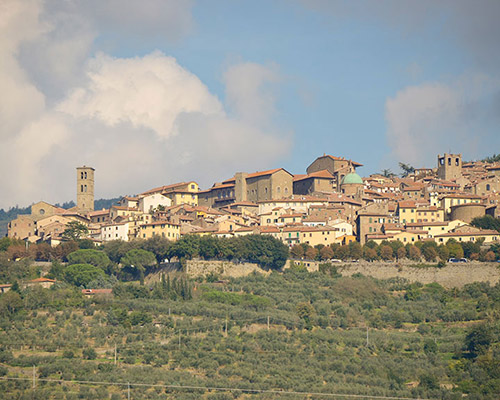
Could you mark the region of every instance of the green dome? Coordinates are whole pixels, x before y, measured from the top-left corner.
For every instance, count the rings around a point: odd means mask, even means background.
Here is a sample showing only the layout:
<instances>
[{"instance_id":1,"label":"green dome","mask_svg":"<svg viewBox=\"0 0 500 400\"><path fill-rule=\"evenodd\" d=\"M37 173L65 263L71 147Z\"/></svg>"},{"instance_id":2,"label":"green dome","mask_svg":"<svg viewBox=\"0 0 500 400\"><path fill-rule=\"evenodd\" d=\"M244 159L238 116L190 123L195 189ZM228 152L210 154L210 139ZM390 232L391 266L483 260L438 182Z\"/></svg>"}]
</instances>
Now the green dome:
<instances>
[{"instance_id":1,"label":"green dome","mask_svg":"<svg viewBox=\"0 0 500 400\"><path fill-rule=\"evenodd\" d=\"M354 173L348 173L350 174L345 175L341 182L341 185L346 184L359 184L363 185L363 181L361 177L358 174Z\"/></svg>"}]
</instances>

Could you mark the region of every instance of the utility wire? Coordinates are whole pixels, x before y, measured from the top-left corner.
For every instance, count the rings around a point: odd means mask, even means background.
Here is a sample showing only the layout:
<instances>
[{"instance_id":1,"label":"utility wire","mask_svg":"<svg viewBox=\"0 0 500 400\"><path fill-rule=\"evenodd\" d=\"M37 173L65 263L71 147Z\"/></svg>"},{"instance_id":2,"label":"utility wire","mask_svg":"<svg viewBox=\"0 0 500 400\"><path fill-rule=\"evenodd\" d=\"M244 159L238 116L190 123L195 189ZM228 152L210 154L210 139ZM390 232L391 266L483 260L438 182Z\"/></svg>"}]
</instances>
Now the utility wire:
<instances>
[{"instance_id":1,"label":"utility wire","mask_svg":"<svg viewBox=\"0 0 500 400\"><path fill-rule=\"evenodd\" d=\"M215 391L225 391L249 393L275 394L282 395L305 395L322 397L353 398L391 400L425 400L421 398L416 398L389 396L355 394L333 393L311 392L262 389L240 388L210 387L201 386L179 385L153 384L122 382L89 381L77 380L48 379L37 379L38 382L67 383L97 385L141 387L150 387L172 389ZM0 380L8 380L31 381L31 378L11 377L0 377Z\"/></svg>"}]
</instances>

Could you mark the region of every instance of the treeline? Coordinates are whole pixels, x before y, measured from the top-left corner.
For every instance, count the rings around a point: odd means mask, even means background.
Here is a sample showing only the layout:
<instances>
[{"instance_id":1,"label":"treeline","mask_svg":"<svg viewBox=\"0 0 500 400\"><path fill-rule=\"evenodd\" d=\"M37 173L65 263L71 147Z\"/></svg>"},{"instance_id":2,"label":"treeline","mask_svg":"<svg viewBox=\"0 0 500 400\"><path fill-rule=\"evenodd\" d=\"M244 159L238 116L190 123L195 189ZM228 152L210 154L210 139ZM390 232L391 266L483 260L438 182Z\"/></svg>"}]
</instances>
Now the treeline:
<instances>
[{"instance_id":1,"label":"treeline","mask_svg":"<svg viewBox=\"0 0 500 400\"><path fill-rule=\"evenodd\" d=\"M487 157L481 161L489 163L493 163L498 162L500 161L500 154L494 154L491 156Z\"/></svg>"},{"instance_id":2,"label":"treeline","mask_svg":"<svg viewBox=\"0 0 500 400\"><path fill-rule=\"evenodd\" d=\"M471 242L459 242L451 238L446 244L438 244L432 241L419 241L412 244L404 244L398 241L382 241L379 245L372 241L367 242L365 245L361 246L359 242L352 242L347 245L332 244L327 246L323 245L318 245L313 247L307 244L302 244L294 245L290 250L290 255L296 259L305 259L322 261L331 259L350 260L356 260L363 259L367 261L383 260L386 261L408 259L418 262L424 260L428 262L434 262L436 261L445 262L450 258L469 258L467 259L491 262L500 259L500 244L493 244L486 248L482 248L483 241Z\"/></svg>"},{"instance_id":3,"label":"treeline","mask_svg":"<svg viewBox=\"0 0 500 400\"><path fill-rule=\"evenodd\" d=\"M54 248L45 243L27 245L23 241L6 238L0 239L0 282L5 283L37 277L39 271L31 265L30 260L51 261L52 265L48 277L64 281L79 287L104 288L111 287L118 281L140 280L143 285L145 273L153 271L163 261L177 260L183 263L186 259L199 258L207 260L231 260L235 262L249 262L258 263L262 268L279 269L283 267L288 257L288 248L278 240L269 236L253 235L227 239L208 236L187 235L175 242L159 237L154 237L147 240L121 241L107 242L96 248L91 240L86 239L64 242ZM68 264L63 267L63 262Z\"/></svg>"},{"instance_id":4,"label":"treeline","mask_svg":"<svg viewBox=\"0 0 500 400\"><path fill-rule=\"evenodd\" d=\"M488 229L495 230L499 232L500 232L500 219L496 218L493 217L489 215L486 215L482 217L478 217L474 218L471 222L471 225L482 229Z\"/></svg>"}]
</instances>

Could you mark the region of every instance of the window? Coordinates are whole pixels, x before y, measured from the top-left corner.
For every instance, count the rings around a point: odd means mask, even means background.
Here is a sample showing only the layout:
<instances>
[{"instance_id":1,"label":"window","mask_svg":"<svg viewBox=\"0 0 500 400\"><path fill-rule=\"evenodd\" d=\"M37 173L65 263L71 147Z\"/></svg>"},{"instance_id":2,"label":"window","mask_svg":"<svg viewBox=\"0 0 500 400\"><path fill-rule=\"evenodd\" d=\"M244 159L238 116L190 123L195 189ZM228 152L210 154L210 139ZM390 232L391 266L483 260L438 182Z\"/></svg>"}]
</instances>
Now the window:
<instances>
[{"instance_id":1,"label":"window","mask_svg":"<svg viewBox=\"0 0 500 400\"><path fill-rule=\"evenodd\" d=\"M84 186L82 184L81 186L81 192L85 191L84 190Z\"/></svg>"},{"instance_id":2,"label":"window","mask_svg":"<svg viewBox=\"0 0 500 400\"><path fill-rule=\"evenodd\" d=\"M492 190L490 188L490 184L486 184L486 190L488 191Z\"/></svg>"},{"instance_id":3,"label":"window","mask_svg":"<svg viewBox=\"0 0 500 400\"><path fill-rule=\"evenodd\" d=\"M84 174L85 173L81 172L81 179L84 179Z\"/></svg>"},{"instance_id":4,"label":"window","mask_svg":"<svg viewBox=\"0 0 500 400\"><path fill-rule=\"evenodd\" d=\"M84 178L87 179L87 172L84 172Z\"/></svg>"},{"instance_id":5,"label":"window","mask_svg":"<svg viewBox=\"0 0 500 400\"><path fill-rule=\"evenodd\" d=\"M195 185L193 184L191 184L191 189L195 189Z\"/></svg>"}]
</instances>

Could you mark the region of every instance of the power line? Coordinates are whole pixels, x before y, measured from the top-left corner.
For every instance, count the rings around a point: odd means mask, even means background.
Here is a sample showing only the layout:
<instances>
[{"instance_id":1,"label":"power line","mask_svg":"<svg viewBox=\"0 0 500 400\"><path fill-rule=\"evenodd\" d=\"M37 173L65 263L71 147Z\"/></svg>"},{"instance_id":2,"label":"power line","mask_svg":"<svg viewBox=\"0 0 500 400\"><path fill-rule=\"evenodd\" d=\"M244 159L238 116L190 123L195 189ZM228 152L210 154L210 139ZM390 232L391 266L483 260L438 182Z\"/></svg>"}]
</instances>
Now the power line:
<instances>
[{"instance_id":1,"label":"power line","mask_svg":"<svg viewBox=\"0 0 500 400\"><path fill-rule=\"evenodd\" d=\"M281 395L304 395L326 397L371 399L390 400L425 400L421 398L415 398L391 396L370 395L356 394L334 393L311 392L265 389L237 388L214 387L202 386L180 385L152 384L141 383L119 382L92 381L76 380L50 379L40 379L36 380L40 382L57 383L66 383L83 384L96 385L119 386L126 386L128 390L133 386L140 387L150 387L170 389L216 391L224 391L248 393L276 394ZM31 378L11 377L0 377L0 380L8 380L31 381ZM431 400L433 399L424 399Z\"/></svg>"}]
</instances>

